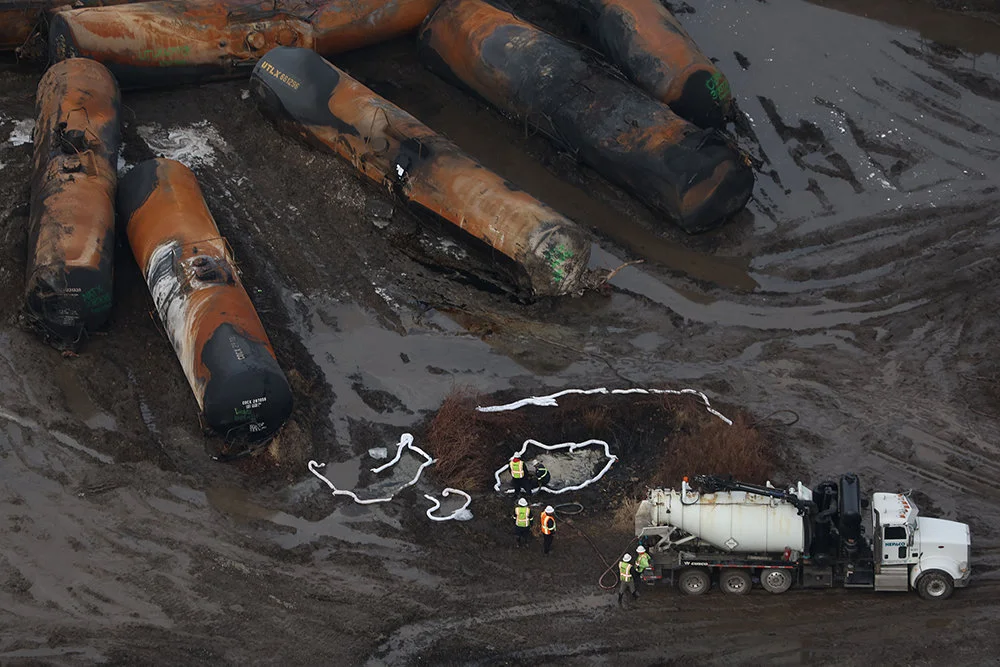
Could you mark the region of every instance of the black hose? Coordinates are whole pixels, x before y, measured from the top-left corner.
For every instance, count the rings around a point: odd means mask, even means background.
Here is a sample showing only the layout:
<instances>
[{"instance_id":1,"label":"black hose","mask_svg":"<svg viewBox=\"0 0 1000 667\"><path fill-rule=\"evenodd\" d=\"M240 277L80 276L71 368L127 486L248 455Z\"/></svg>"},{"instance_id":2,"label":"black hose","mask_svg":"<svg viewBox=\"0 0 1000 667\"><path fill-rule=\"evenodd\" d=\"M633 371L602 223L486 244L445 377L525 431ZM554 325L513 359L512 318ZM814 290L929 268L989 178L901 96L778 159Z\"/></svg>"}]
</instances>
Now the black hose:
<instances>
[{"instance_id":1,"label":"black hose","mask_svg":"<svg viewBox=\"0 0 1000 667\"><path fill-rule=\"evenodd\" d=\"M788 409L779 409L751 423L749 427L754 428L760 427L767 428L775 426L783 426L788 427L798 422L800 418L795 411ZM789 422L780 422L776 424L766 424L761 426L762 423L774 416L783 413L790 413L794 418Z\"/></svg>"}]
</instances>

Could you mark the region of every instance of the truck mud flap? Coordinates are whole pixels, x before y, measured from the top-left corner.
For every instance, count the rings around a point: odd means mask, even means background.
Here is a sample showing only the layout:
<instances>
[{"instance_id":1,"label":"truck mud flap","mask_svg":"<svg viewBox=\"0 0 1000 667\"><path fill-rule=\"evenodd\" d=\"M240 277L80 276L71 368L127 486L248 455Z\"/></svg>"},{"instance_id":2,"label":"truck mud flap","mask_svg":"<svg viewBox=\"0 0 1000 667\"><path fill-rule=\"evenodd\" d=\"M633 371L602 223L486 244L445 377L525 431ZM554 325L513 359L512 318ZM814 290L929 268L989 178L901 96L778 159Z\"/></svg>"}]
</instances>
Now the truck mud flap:
<instances>
[{"instance_id":1,"label":"truck mud flap","mask_svg":"<svg viewBox=\"0 0 1000 667\"><path fill-rule=\"evenodd\" d=\"M118 211L134 255L152 295L154 304L207 425L230 443L258 443L277 433L292 411L292 392L254 307L239 278L231 253L205 202L194 173L180 162L160 158L141 162L122 178L118 195Z\"/></svg>"},{"instance_id":2,"label":"truck mud flap","mask_svg":"<svg viewBox=\"0 0 1000 667\"><path fill-rule=\"evenodd\" d=\"M502 111L534 126L608 179L616 183L691 234L716 228L744 207L752 194L754 175L748 164L718 131L701 129L675 115L667 106L589 61L575 48L489 2L481 0L444 0L425 22L420 31L421 56L428 67L442 76L461 84Z\"/></svg>"},{"instance_id":3,"label":"truck mud flap","mask_svg":"<svg viewBox=\"0 0 1000 667\"><path fill-rule=\"evenodd\" d=\"M26 321L40 331L51 344L63 350L77 350L85 334L105 324L112 308L115 217L116 162L121 141L119 89L111 73L99 63L85 59L71 59L51 67L42 78L37 89L25 297Z\"/></svg>"},{"instance_id":4,"label":"truck mud flap","mask_svg":"<svg viewBox=\"0 0 1000 667\"><path fill-rule=\"evenodd\" d=\"M732 98L728 80L702 51L673 15L660 0L578 0L588 29L602 52L637 85L668 106L679 116L701 127L723 127L732 114Z\"/></svg>"},{"instance_id":5,"label":"truck mud flap","mask_svg":"<svg viewBox=\"0 0 1000 667\"><path fill-rule=\"evenodd\" d=\"M590 241L574 223L466 155L458 147L403 110L379 96L313 52L295 48L277 48L266 55L253 71L251 89L264 113L289 134L349 161L363 176L389 189L419 212L432 215L477 238L516 264L523 272L521 288L536 296L562 295L581 289L590 253Z\"/></svg>"},{"instance_id":6,"label":"truck mud flap","mask_svg":"<svg viewBox=\"0 0 1000 667\"><path fill-rule=\"evenodd\" d=\"M123 89L148 88L247 76L261 56L277 46L298 46L329 55L374 44L415 30L435 4L435 0L340 0L293 2L251 2L247 0L200 0L196 2L163 1L104 8L61 11L54 16L49 29L49 54L52 61L81 55L105 63L117 77Z\"/></svg>"}]
</instances>

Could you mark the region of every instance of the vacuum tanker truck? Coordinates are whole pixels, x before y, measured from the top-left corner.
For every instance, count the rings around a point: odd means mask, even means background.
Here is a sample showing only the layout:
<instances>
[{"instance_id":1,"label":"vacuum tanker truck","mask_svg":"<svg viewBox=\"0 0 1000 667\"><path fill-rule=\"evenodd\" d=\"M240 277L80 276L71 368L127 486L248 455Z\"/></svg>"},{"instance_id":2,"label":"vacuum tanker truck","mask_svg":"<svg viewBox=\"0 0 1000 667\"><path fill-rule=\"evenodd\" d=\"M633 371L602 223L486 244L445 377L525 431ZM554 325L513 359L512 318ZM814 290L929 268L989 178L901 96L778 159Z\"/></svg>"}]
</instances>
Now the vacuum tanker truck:
<instances>
[{"instance_id":1,"label":"vacuum tanker truck","mask_svg":"<svg viewBox=\"0 0 1000 667\"><path fill-rule=\"evenodd\" d=\"M917 591L924 599L941 600L948 598L956 587L968 586L970 574L971 535L968 524L920 516L914 502L903 493L875 493L864 499L857 475L845 474L835 481L824 481L812 489L800 483L787 489L742 483L723 476L697 476L691 484L685 476L680 489L652 489L638 508L635 519L636 535L651 557L651 567L642 574L645 582L662 579L677 585L682 593L696 595L708 592L714 581L725 594L747 594L757 581L766 592L783 593L791 587L820 588L837 586L884 591ZM870 511L870 524L862 516Z\"/></svg>"}]
</instances>

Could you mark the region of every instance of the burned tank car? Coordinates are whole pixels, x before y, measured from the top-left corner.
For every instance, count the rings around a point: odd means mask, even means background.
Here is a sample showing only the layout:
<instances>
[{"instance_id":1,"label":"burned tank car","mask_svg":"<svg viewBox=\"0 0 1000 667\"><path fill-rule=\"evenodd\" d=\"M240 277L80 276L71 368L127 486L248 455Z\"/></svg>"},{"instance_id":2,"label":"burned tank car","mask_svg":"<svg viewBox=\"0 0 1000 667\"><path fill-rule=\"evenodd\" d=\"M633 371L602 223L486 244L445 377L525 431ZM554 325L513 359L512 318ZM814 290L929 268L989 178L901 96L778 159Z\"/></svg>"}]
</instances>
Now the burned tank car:
<instances>
[{"instance_id":1,"label":"burned tank car","mask_svg":"<svg viewBox=\"0 0 1000 667\"><path fill-rule=\"evenodd\" d=\"M161 320L208 426L229 440L253 443L264 440L278 431L292 412L292 392L249 296L242 286L227 243L222 237L205 202L194 173L178 161L157 158L136 165L121 181L118 199L118 213Z\"/></svg>"},{"instance_id":2,"label":"burned tank car","mask_svg":"<svg viewBox=\"0 0 1000 667\"><path fill-rule=\"evenodd\" d=\"M699 233L718 228L745 208L754 188L754 173L745 157L718 130L703 130L676 115L669 107L595 63L579 49L525 21L503 8L498 0L443 0L424 22L419 33L420 56L429 69L471 91L502 112L534 127L607 179L619 185L656 212L661 213L689 233Z\"/></svg>"},{"instance_id":3,"label":"burned tank car","mask_svg":"<svg viewBox=\"0 0 1000 667\"><path fill-rule=\"evenodd\" d=\"M584 290L590 253L590 239L575 223L487 168L406 111L384 99L317 54L304 48L278 47L261 59L251 76L251 90L263 112L284 132L350 162L360 174L392 192L421 215L445 222L464 235L487 246L496 260L493 265L513 268L497 272L511 277L520 290L533 297L559 296Z\"/></svg>"},{"instance_id":4,"label":"burned tank car","mask_svg":"<svg viewBox=\"0 0 1000 667\"><path fill-rule=\"evenodd\" d=\"M580 11L600 50L638 86L669 106L677 115L701 127L724 127L733 114L732 97L728 81L720 69L704 54L667 7L659 0L579 0Z\"/></svg>"},{"instance_id":5,"label":"burned tank car","mask_svg":"<svg viewBox=\"0 0 1000 667\"><path fill-rule=\"evenodd\" d=\"M297 46L329 55L379 43L416 29L437 0L307 0L263 2L256 0L162 0L109 8L67 9L54 14L49 29L49 56L52 61L75 56L89 57L106 64L116 74L123 89L129 90L245 77L261 57L277 46Z\"/></svg>"},{"instance_id":6,"label":"burned tank car","mask_svg":"<svg viewBox=\"0 0 1000 667\"><path fill-rule=\"evenodd\" d=\"M58 349L76 350L87 332L103 327L109 317L112 305L114 235L115 229L114 204L117 175L115 165L121 140L119 91L114 77L103 65L89 59L70 59L52 66L41 79L37 92L25 298L25 319Z\"/></svg>"}]
</instances>

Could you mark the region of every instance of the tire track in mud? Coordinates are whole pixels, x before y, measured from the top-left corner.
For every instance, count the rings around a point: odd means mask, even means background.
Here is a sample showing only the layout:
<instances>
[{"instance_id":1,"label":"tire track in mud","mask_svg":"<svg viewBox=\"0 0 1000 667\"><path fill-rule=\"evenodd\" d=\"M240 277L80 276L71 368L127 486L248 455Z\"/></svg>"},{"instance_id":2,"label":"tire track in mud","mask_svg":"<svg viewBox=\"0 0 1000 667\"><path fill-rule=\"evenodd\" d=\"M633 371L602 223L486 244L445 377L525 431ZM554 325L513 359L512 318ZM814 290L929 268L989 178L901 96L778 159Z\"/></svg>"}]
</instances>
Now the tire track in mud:
<instances>
[{"instance_id":1,"label":"tire track in mud","mask_svg":"<svg viewBox=\"0 0 1000 667\"><path fill-rule=\"evenodd\" d=\"M365 664L371 667L385 665L408 664L441 639L481 625L559 614L566 618L584 615L590 611L609 607L609 601L614 602L608 595L596 594L587 596L573 596L550 602L494 608L479 612L474 611L466 615L423 621L403 626L392 631L393 637L377 648Z\"/></svg>"}]
</instances>

